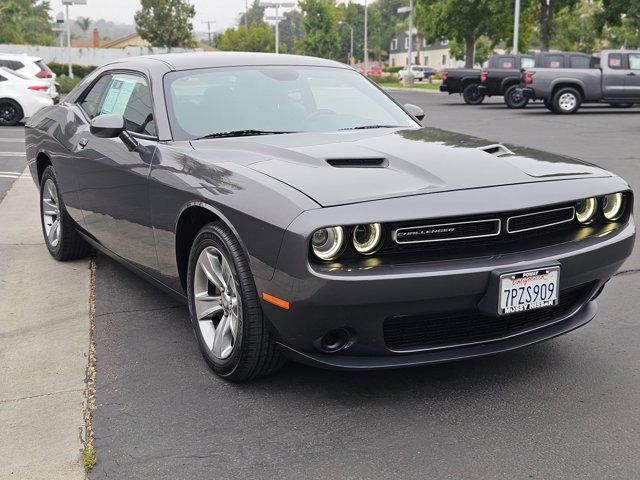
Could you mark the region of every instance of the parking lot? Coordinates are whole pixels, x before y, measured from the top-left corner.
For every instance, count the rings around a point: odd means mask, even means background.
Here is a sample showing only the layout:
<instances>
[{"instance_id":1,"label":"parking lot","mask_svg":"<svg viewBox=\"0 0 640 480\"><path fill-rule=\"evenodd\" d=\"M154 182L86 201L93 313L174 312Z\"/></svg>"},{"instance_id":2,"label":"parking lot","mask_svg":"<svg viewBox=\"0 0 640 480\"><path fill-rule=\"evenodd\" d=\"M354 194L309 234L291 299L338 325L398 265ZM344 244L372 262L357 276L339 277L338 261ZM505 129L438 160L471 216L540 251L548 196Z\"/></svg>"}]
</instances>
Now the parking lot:
<instances>
[{"instance_id":1,"label":"parking lot","mask_svg":"<svg viewBox=\"0 0 640 480\"><path fill-rule=\"evenodd\" d=\"M275 376L246 384L229 384L212 375L200 357L185 308L104 256L97 256L95 335L97 362L97 397L93 421L98 462L90 477L140 479L258 478L321 479L460 478L639 478L640 472L640 335L637 312L640 308L640 287L636 284L640 260L636 250L621 272L612 280L599 301L601 310L595 320L580 330L550 342L500 356L451 364L385 372L350 373L326 371L290 364ZM415 103L427 111L426 125L579 157L619 173L634 186L639 185L640 108L617 110L607 107L586 107L576 116L553 116L540 104L521 110L508 110L498 98L478 107L466 106L458 96L399 90L391 94L402 103ZM24 167L22 130L0 129L0 199Z\"/></svg>"}]
</instances>

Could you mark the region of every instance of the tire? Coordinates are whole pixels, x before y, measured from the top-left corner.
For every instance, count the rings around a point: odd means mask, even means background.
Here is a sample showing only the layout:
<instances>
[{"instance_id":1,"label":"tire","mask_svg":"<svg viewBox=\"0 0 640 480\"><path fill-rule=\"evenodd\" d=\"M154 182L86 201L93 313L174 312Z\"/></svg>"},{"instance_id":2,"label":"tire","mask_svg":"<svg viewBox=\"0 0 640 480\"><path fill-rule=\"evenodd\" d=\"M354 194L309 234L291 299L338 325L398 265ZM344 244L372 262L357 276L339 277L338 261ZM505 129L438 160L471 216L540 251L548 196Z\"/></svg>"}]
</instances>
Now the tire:
<instances>
[{"instance_id":1,"label":"tire","mask_svg":"<svg viewBox=\"0 0 640 480\"><path fill-rule=\"evenodd\" d=\"M5 98L6 99L0 99L0 126L14 126L18 124L23 118L24 114L22 109L20 105L14 100Z\"/></svg>"},{"instance_id":2,"label":"tire","mask_svg":"<svg viewBox=\"0 0 640 480\"><path fill-rule=\"evenodd\" d=\"M528 99L523 96L522 93L518 93L518 85L513 85L508 87L504 95L504 100L507 106L512 109L520 109L525 108L528 103Z\"/></svg>"},{"instance_id":3,"label":"tire","mask_svg":"<svg viewBox=\"0 0 640 480\"><path fill-rule=\"evenodd\" d=\"M465 102L470 105L478 105L482 103L485 97L478 91L479 84L468 84L463 90L463 98Z\"/></svg>"},{"instance_id":4,"label":"tire","mask_svg":"<svg viewBox=\"0 0 640 480\"><path fill-rule=\"evenodd\" d=\"M553 111L558 114L571 114L577 112L580 107L582 101L582 97L579 91L571 87L565 87L558 89L553 98Z\"/></svg>"},{"instance_id":5,"label":"tire","mask_svg":"<svg viewBox=\"0 0 640 480\"><path fill-rule=\"evenodd\" d=\"M259 378L275 372L284 364L284 359L275 342L276 338L262 311L259 298L248 261L237 239L225 224L219 221L207 224L198 233L191 248L188 267L187 290L190 318L202 354L209 367L219 376L227 380L236 382Z\"/></svg>"},{"instance_id":6,"label":"tire","mask_svg":"<svg viewBox=\"0 0 640 480\"><path fill-rule=\"evenodd\" d=\"M635 105L632 103L611 103L610 106L614 108L631 108Z\"/></svg>"},{"instance_id":7,"label":"tire","mask_svg":"<svg viewBox=\"0 0 640 480\"><path fill-rule=\"evenodd\" d=\"M66 209L57 181L53 167L49 165L43 173L40 188L40 201L41 223L45 244L50 254L56 259L60 261L72 260L86 257L91 252L91 248L77 232L75 223L70 217Z\"/></svg>"},{"instance_id":8,"label":"tire","mask_svg":"<svg viewBox=\"0 0 640 480\"><path fill-rule=\"evenodd\" d=\"M552 112L554 112L554 108L553 103L552 101L544 100L544 104L547 109Z\"/></svg>"}]
</instances>

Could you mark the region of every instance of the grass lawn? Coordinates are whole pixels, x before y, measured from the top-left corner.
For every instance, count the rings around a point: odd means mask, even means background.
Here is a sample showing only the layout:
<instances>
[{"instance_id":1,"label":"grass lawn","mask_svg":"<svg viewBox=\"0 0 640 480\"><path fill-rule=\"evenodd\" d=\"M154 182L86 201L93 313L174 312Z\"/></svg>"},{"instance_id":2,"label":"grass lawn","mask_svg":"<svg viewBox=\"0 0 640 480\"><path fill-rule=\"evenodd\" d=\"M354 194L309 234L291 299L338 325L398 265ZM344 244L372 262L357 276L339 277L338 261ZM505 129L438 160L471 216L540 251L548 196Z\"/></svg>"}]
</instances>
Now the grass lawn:
<instances>
[{"instance_id":1,"label":"grass lawn","mask_svg":"<svg viewBox=\"0 0 640 480\"><path fill-rule=\"evenodd\" d=\"M408 88L421 89L434 90L438 90L441 82L428 83L429 82L415 82L412 86L408 87L404 87L401 82L385 82L377 84L383 88Z\"/></svg>"}]
</instances>

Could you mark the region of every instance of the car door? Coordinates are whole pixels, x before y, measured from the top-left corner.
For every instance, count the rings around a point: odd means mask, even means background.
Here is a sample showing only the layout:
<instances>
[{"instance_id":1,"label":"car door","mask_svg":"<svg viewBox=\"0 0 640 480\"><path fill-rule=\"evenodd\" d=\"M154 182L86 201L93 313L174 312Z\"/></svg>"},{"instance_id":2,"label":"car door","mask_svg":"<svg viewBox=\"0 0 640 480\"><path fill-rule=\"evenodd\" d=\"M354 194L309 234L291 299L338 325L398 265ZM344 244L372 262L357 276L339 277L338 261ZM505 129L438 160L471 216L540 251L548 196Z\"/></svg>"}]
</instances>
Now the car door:
<instances>
[{"instance_id":1,"label":"car door","mask_svg":"<svg viewBox=\"0 0 640 480\"><path fill-rule=\"evenodd\" d=\"M640 100L640 53L628 53L628 71L626 75L625 86L625 97L631 99Z\"/></svg>"},{"instance_id":2,"label":"car door","mask_svg":"<svg viewBox=\"0 0 640 480\"><path fill-rule=\"evenodd\" d=\"M78 154L83 160L84 165L78 177L79 195L87 231L99 242L114 253L149 272L158 268L153 231L151 226L148 193L148 177L151 162L157 143L152 100L148 82L144 76L136 73L119 72L106 74L97 81L106 84L105 92L93 100L96 104L91 117L106 114L120 114L124 117L127 131L145 148L143 154L130 150L120 138L100 138L92 134L88 127L78 135Z\"/></svg>"},{"instance_id":3,"label":"car door","mask_svg":"<svg viewBox=\"0 0 640 480\"><path fill-rule=\"evenodd\" d=\"M609 53L606 66L603 70L602 84L603 98L606 99L615 99L626 98L625 85L628 71L626 63L626 55L619 53Z\"/></svg>"}]
</instances>

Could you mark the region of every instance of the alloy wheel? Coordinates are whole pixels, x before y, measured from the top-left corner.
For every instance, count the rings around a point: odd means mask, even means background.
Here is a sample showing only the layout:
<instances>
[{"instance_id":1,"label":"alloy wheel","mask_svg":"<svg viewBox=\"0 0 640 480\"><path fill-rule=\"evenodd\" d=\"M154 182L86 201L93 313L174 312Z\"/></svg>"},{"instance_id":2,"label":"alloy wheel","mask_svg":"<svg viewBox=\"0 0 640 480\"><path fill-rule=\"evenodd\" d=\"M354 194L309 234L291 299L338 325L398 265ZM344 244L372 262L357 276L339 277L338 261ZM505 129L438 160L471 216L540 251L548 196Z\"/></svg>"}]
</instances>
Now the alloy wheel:
<instances>
[{"instance_id":1,"label":"alloy wheel","mask_svg":"<svg viewBox=\"0 0 640 480\"><path fill-rule=\"evenodd\" d=\"M205 344L215 358L223 360L230 356L237 341L242 312L241 298L239 292L239 288L230 265L224 254L217 247L209 246L200 253L194 270L193 293L196 315L199 329Z\"/></svg>"},{"instance_id":2,"label":"alloy wheel","mask_svg":"<svg viewBox=\"0 0 640 480\"><path fill-rule=\"evenodd\" d=\"M45 182L43 187L42 202L42 220L48 242L52 248L57 247L61 237L61 222L60 207L57 189L55 184L52 179L48 178Z\"/></svg>"},{"instance_id":3,"label":"alloy wheel","mask_svg":"<svg viewBox=\"0 0 640 480\"><path fill-rule=\"evenodd\" d=\"M14 104L10 102L2 102L0 105L0 124L10 125L14 123L18 114L17 110Z\"/></svg>"},{"instance_id":4,"label":"alloy wheel","mask_svg":"<svg viewBox=\"0 0 640 480\"><path fill-rule=\"evenodd\" d=\"M565 93L560 96L558 103L560 107L563 111L569 111L573 109L576 105L577 99L573 94L569 93Z\"/></svg>"}]
</instances>

